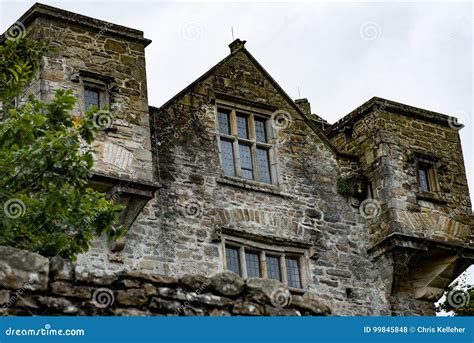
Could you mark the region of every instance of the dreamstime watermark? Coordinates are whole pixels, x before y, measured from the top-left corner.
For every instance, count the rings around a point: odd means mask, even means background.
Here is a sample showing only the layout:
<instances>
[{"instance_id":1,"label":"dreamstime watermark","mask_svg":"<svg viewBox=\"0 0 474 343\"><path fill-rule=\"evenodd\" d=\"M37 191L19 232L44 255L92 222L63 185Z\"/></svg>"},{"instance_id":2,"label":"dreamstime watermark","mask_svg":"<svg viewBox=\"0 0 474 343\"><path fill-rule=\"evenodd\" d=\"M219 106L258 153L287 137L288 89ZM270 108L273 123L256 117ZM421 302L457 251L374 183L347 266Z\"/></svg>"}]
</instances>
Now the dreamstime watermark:
<instances>
[{"instance_id":1,"label":"dreamstime watermark","mask_svg":"<svg viewBox=\"0 0 474 343\"><path fill-rule=\"evenodd\" d=\"M381 206L379 201L375 199L366 199L361 203L359 208L359 212L362 217L366 219L373 219L379 216L381 212Z\"/></svg>"},{"instance_id":2,"label":"dreamstime watermark","mask_svg":"<svg viewBox=\"0 0 474 343\"><path fill-rule=\"evenodd\" d=\"M200 39L203 34L204 30L201 24L195 21L189 21L183 25L181 29L181 36L187 40L196 40Z\"/></svg>"},{"instance_id":3,"label":"dreamstime watermark","mask_svg":"<svg viewBox=\"0 0 474 343\"><path fill-rule=\"evenodd\" d=\"M44 328L34 329L17 329L10 327L5 330L5 335L8 336L85 336L85 329L53 329L50 324L44 324Z\"/></svg>"},{"instance_id":4,"label":"dreamstime watermark","mask_svg":"<svg viewBox=\"0 0 474 343\"><path fill-rule=\"evenodd\" d=\"M293 120L291 116L287 111L283 110L277 110L272 113L270 120L272 127L277 130L280 130L288 128L292 125Z\"/></svg>"},{"instance_id":5,"label":"dreamstime watermark","mask_svg":"<svg viewBox=\"0 0 474 343\"><path fill-rule=\"evenodd\" d=\"M448 119L448 123L449 127L455 130L459 130L468 125L470 121L469 115L466 112L462 111L455 111Z\"/></svg>"},{"instance_id":6,"label":"dreamstime watermark","mask_svg":"<svg viewBox=\"0 0 474 343\"><path fill-rule=\"evenodd\" d=\"M195 301L197 296L203 293L207 287L211 284L210 281L206 281L198 288L193 292L196 294L191 294L189 299L185 301L182 305L175 309L174 315L177 316L185 309L191 306L191 303Z\"/></svg>"},{"instance_id":7,"label":"dreamstime watermark","mask_svg":"<svg viewBox=\"0 0 474 343\"><path fill-rule=\"evenodd\" d=\"M5 33L5 38L8 40L13 41L21 39L25 37L26 33L26 29L23 23L19 21L16 21Z\"/></svg>"},{"instance_id":8,"label":"dreamstime watermark","mask_svg":"<svg viewBox=\"0 0 474 343\"><path fill-rule=\"evenodd\" d=\"M112 290L108 288L99 288L94 291L92 298L92 301L95 306L99 308L105 308L110 306L114 303L115 299L114 294Z\"/></svg>"},{"instance_id":9,"label":"dreamstime watermark","mask_svg":"<svg viewBox=\"0 0 474 343\"><path fill-rule=\"evenodd\" d=\"M101 29L95 37L95 41L96 40L102 37L107 33L108 29L114 25L115 24L111 23L107 22Z\"/></svg>"},{"instance_id":10,"label":"dreamstime watermark","mask_svg":"<svg viewBox=\"0 0 474 343\"><path fill-rule=\"evenodd\" d=\"M291 303L292 298L291 294L289 290L283 287L278 287L271 293L270 300L271 304L275 307L279 308L283 308L287 306Z\"/></svg>"},{"instance_id":11,"label":"dreamstime watermark","mask_svg":"<svg viewBox=\"0 0 474 343\"><path fill-rule=\"evenodd\" d=\"M23 201L17 198L13 198L8 200L3 204L3 209L6 217L10 219L17 219L21 217L25 212L26 210L26 206Z\"/></svg>"},{"instance_id":12,"label":"dreamstime watermark","mask_svg":"<svg viewBox=\"0 0 474 343\"><path fill-rule=\"evenodd\" d=\"M3 305L2 309L5 309L13 305L17 300L26 290L31 288L31 284L32 283L28 282L27 283L23 285L23 287L17 290L16 291L9 299L8 302Z\"/></svg>"},{"instance_id":13,"label":"dreamstime watermark","mask_svg":"<svg viewBox=\"0 0 474 343\"><path fill-rule=\"evenodd\" d=\"M381 105L376 107L372 113L368 116L363 117L360 121L356 127L355 125L352 134L352 138L355 139L359 137L359 136L363 134L367 134L368 130L375 127L376 122L380 115L381 115L388 105L386 101Z\"/></svg>"},{"instance_id":14,"label":"dreamstime watermark","mask_svg":"<svg viewBox=\"0 0 474 343\"><path fill-rule=\"evenodd\" d=\"M182 135L193 125L200 123L203 119L207 113L213 111L213 106L201 105L195 112L196 115L193 116L182 125L177 127L173 124L168 123L161 126L159 134L157 136L157 144L162 145L172 140L172 138L177 139Z\"/></svg>"},{"instance_id":15,"label":"dreamstime watermark","mask_svg":"<svg viewBox=\"0 0 474 343\"><path fill-rule=\"evenodd\" d=\"M470 295L468 291L462 290L456 289L458 290L451 290L447 295L447 300L449 305L454 308L459 308L464 306L470 302Z\"/></svg>"},{"instance_id":16,"label":"dreamstime watermark","mask_svg":"<svg viewBox=\"0 0 474 343\"><path fill-rule=\"evenodd\" d=\"M112 126L113 122L113 117L109 110L98 110L93 116L93 123L94 127L100 130L104 130L108 129Z\"/></svg>"},{"instance_id":17,"label":"dreamstime watermark","mask_svg":"<svg viewBox=\"0 0 474 343\"><path fill-rule=\"evenodd\" d=\"M196 219L202 216L203 212L203 203L195 200L191 200L189 201L184 203L183 205L184 211L184 215L189 218L194 219Z\"/></svg>"},{"instance_id":18,"label":"dreamstime watermark","mask_svg":"<svg viewBox=\"0 0 474 343\"><path fill-rule=\"evenodd\" d=\"M371 21L370 21L363 23L360 27L360 34L361 38L368 41L372 41L377 39L381 37L382 35L382 30L379 24L375 22Z\"/></svg>"}]
</instances>

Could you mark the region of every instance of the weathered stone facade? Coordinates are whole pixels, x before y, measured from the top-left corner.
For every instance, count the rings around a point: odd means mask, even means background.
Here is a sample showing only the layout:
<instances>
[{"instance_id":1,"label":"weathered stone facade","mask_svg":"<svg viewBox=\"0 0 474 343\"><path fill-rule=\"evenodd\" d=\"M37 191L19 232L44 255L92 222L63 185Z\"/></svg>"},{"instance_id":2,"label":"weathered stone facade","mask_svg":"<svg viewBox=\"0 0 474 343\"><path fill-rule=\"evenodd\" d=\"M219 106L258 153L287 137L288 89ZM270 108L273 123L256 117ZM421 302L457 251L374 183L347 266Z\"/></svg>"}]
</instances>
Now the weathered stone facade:
<instances>
[{"instance_id":1,"label":"weathered stone facade","mask_svg":"<svg viewBox=\"0 0 474 343\"><path fill-rule=\"evenodd\" d=\"M31 88L46 101L57 87L73 88L78 97L78 114L84 101L84 83L98 80L110 105L113 123L97 137L97 175L91 183L129 206L122 219L130 228L124 242L110 246L102 239L97 239L91 251L78 257L78 267L92 274L111 274L144 271L175 277L191 274L207 276L226 270L226 243L230 242L261 251L274 251L285 258L297 253L302 287L290 290L297 296L323 299L336 315L434 314L433 302L440 297L443 289L473 262L474 256L472 216L458 129L451 117L378 98L374 98L333 125L314 115L306 99L292 100L245 48L243 40L233 41L229 55L160 108L148 107L144 51L148 42L141 32L41 5L35 5L21 20L30 34L51 38L57 49L46 58L37 81ZM272 181L267 183L224 175L217 110L220 106L248 113L257 113L267 120L269 162ZM418 167L430 165L429 174L432 190L421 192ZM268 274L264 254L260 254L261 274ZM281 272L287 277L283 258Z\"/></svg>"},{"instance_id":2,"label":"weathered stone facade","mask_svg":"<svg viewBox=\"0 0 474 343\"><path fill-rule=\"evenodd\" d=\"M394 303L403 303L394 312L405 314L412 314L413 299L435 300L441 296L443 291L455 277L472 263L473 251L472 213L459 134L460 127L454 118L374 97L328 129L326 133L338 150L359 156L359 173L365 175L371 187L372 195L380 207L380 216L367 222L369 234L368 248L378 263L387 284L386 292L396 296ZM437 189L427 192L421 189L417 173L417 164L427 159L436 170Z\"/></svg>"}]
</instances>

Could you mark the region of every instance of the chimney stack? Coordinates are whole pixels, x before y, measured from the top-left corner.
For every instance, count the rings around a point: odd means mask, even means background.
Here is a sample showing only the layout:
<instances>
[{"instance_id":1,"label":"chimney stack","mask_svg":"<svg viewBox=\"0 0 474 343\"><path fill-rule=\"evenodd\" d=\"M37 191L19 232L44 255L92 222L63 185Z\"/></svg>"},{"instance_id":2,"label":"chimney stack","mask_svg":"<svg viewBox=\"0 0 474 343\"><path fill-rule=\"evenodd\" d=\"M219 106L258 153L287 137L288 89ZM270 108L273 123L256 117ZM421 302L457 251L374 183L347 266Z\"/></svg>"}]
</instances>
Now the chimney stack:
<instances>
[{"instance_id":1,"label":"chimney stack","mask_svg":"<svg viewBox=\"0 0 474 343\"><path fill-rule=\"evenodd\" d=\"M309 103L307 98L303 98L301 99L297 99L296 98L295 103L302 112L308 115L311 115L311 108L310 103Z\"/></svg>"},{"instance_id":2,"label":"chimney stack","mask_svg":"<svg viewBox=\"0 0 474 343\"><path fill-rule=\"evenodd\" d=\"M231 52L232 53L233 53L243 48L244 48L246 42L245 40L241 40L237 38L231 43L229 45Z\"/></svg>"}]
</instances>

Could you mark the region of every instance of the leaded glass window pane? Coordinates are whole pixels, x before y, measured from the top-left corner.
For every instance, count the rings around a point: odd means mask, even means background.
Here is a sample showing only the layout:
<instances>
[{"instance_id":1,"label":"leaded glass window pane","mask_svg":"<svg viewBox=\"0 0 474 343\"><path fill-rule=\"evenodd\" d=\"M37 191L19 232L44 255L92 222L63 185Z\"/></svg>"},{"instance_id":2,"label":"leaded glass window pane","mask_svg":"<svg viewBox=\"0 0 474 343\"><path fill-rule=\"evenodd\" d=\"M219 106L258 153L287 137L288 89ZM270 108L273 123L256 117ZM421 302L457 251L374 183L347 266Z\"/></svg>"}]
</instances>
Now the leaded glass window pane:
<instances>
[{"instance_id":1,"label":"leaded glass window pane","mask_svg":"<svg viewBox=\"0 0 474 343\"><path fill-rule=\"evenodd\" d=\"M242 115L237 115L237 129L238 137L241 138L248 139L248 126L247 117Z\"/></svg>"},{"instance_id":2,"label":"leaded glass window pane","mask_svg":"<svg viewBox=\"0 0 474 343\"><path fill-rule=\"evenodd\" d=\"M280 267L279 264L279 257L271 256L266 255L266 261L268 278L273 279L275 279L281 281Z\"/></svg>"},{"instance_id":3,"label":"leaded glass window pane","mask_svg":"<svg viewBox=\"0 0 474 343\"><path fill-rule=\"evenodd\" d=\"M266 183L271 183L270 167L269 163L268 150L265 149L257 148L257 160L259 175L259 181Z\"/></svg>"},{"instance_id":4,"label":"leaded glass window pane","mask_svg":"<svg viewBox=\"0 0 474 343\"><path fill-rule=\"evenodd\" d=\"M229 112L219 109L218 116L219 132L222 134L230 135L231 131L230 124L230 119Z\"/></svg>"},{"instance_id":5,"label":"leaded glass window pane","mask_svg":"<svg viewBox=\"0 0 474 343\"><path fill-rule=\"evenodd\" d=\"M247 272L248 277L260 277L260 272L259 255L254 253L246 252L245 255L246 262Z\"/></svg>"},{"instance_id":6,"label":"leaded glass window pane","mask_svg":"<svg viewBox=\"0 0 474 343\"><path fill-rule=\"evenodd\" d=\"M253 168L251 152L251 147L246 145L240 144L239 145L239 149L241 168L242 177L246 179L248 179L252 180L253 178Z\"/></svg>"},{"instance_id":7,"label":"leaded glass window pane","mask_svg":"<svg viewBox=\"0 0 474 343\"><path fill-rule=\"evenodd\" d=\"M226 261L227 269L239 275L241 275L239 258L239 250L235 248L226 247Z\"/></svg>"},{"instance_id":8,"label":"leaded glass window pane","mask_svg":"<svg viewBox=\"0 0 474 343\"><path fill-rule=\"evenodd\" d=\"M85 108L87 112L89 110L91 106L95 106L98 108L100 107L99 100L99 93L97 90L89 89L85 89Z\"/></svg>"},{"instance_id":9,"label":"leaded glass window pane","mask_svg":"<svg viewBox=\"0 0 474 343\"><path fill-rule=\"evenodd\" d=\"M227 141L221 139L222 162L223 164L224 174L228 176L235 176L235 170L234 159L233 146L232 142Z\"/></svg>"},{"instance_id":10,"label":"leaded glass window pane","mask_svg":"<svg viewBox=\"0 0 474 343\"><path fill-rule=\"evenodd\" d=\"M262 120L256 119L255 122L256 140L259 142L267 142L266 129L266 124L264 120Z\"/></svg>"},{"instance_id":11,"label":"leaded glass window pane","mask_svg":"<svg viewBox=\"0 0 474 343\"><path fill-rule=\"evenodd\" d=\"M422 191L428 192L430 191L429 178L429 170L426 168L421 167L419 168L419 172L420 186Z\"/></svg>"},{"instance_id":12,"label":"leaded glass window pane","mask_svg":"<svg viewBox=\"0 0 474 343\"><path fill-rule=\"evenodd\" d=\"M286 258L287 275L288 281L288 286L290 287L297 288L301 288L300 272L299 267L298 259L294 258Z\"/></svg>"}]
</instances>

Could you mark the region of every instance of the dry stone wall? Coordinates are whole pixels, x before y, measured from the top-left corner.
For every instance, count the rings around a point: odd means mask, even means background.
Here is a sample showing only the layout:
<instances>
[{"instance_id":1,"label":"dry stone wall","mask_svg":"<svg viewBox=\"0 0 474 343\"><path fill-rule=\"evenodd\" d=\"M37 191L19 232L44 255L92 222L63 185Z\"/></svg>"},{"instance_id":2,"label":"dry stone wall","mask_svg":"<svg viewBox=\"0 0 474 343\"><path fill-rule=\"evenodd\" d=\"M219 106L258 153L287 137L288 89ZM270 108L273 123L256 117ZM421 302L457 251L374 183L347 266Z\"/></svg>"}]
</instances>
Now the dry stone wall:
<instances>
[{"instance_id":1,"label":"dry stone wall","mask_svg":"<svg viewBox=\"0 0 474 343\"><path fill-rule=\"evenodd\" d=\"M330 308L321 301L307 297L291 296L288 290L278 281L255 278L244 280L232 272L218 273L209 278L201 275L187 275L177 278L141 272L130 272L96 275L83 270L69 260L58 257L48 258L29 252L9 247L0 246L0 315L56 315L81 316L85 315L122 316L152 316L156 315L173 316L263 316L318 316L331 314Z\"/></svg>"}]
</instances>

